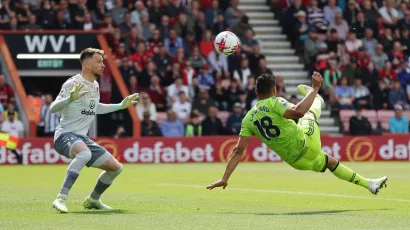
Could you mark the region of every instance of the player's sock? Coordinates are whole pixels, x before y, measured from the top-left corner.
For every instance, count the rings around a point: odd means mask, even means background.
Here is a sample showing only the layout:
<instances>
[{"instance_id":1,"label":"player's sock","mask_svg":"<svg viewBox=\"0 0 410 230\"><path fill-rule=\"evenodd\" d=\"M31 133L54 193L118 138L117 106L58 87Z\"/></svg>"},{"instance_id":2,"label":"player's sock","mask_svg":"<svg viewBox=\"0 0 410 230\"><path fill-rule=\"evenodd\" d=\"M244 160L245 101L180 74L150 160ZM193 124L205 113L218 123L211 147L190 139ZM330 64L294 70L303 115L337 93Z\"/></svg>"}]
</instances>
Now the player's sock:
<instances>
[{"instance_id":1,"label":"player's sock","mask_svg":"<svg viewBox=\"0 0 410 230\"><path fill-rule=\"evenodd\" d=\"M322 103L322 99L318 97L320 97L321 96L317 96L314 101L310 109L310 110L315 116L316 120L318 120L320 118L321 114Z\"/></svg>"},{"instance_id":2,"label":"player's sock","mask_svg":"<svg viewBox=\"0 0 410 230\"><path fill-rule=\"evenodd\" d=\"M357 173L353 171L349 168L339 162L338 162L336 166L332 171L333 174L337 177L343 180L359 185L363 187L367 188L370 182L370 180L366 178L363 177Z\"/></svg>"},{"instance_id":3,"label":"player's sock","mask_svg":"<svg viewBox=\"0 0 410 230\"><path fill-rule=\"evenodd\" d=\"M60 192L58 196L68 196L68 194L71 188L77 179L81 170L91 158L91 152L87 151L85 151L77 154L68 167L65 179L62 187Z\"/></svg>"},{"instance_id":4,"label":"player's sock","mask_svg":"<svg viewBox=\"0 0 410 230\"><path fill-rule=\"evenodd\" d=\"M90 195L91 200L94 201L98 201L107 188L111 185L116 177L122 172L123 168L122 164L120 168L120 169L116 171L106 171L100 174L100 175L94 188L94 189Z\"/></svg>"}]
</instances>

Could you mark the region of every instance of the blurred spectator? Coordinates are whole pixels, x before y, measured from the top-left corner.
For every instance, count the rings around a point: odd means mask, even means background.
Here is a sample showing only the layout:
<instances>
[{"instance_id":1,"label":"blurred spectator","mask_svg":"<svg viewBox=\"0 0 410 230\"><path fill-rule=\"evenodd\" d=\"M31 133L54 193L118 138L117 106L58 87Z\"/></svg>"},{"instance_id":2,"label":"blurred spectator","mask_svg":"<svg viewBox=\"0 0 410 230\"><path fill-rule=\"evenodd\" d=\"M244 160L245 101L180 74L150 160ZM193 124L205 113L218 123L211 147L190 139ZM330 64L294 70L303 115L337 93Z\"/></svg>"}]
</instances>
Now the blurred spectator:
<instances>
[{"instance_id":1,"label":"blurred spectator","mask_svg":"<svg viewBox=\"0 0 410 230\"><path fill-rule=\"evenodd\" d=\"M232 80L230 85L227 91L227 97L228 111L232 109L233 105L237 102L239 102L239 95L240 95L242 91L240 88L239 84L236 80Z\"/></svg>"},{"instance_id":2,"label":"blurred spectator","mask_svg":"<svg viewBox=\"0 0 410 230\"><path fill-rule=\"evenodd\" d=\"M259 58L259 67L254 74L256 75L254 76L259 76L264 73L273 73L272 70L267 67L267 60L265 58L261 58L260 60Z\"/></svg>"},{"instance_id":3,"label":"blurred spectator","mask_svg":"<svg viewBox=\"0 0 410 230\"><path fill-rule=\"evenodd\" d=\"M402 48L405 55L408 56L410 55L410 32L408 28L406 27L401 29L401 36L399 40L402 45Z\"/></svg>"},{"instance_id":4,"label":"blurred spectator","mask_svg":"<svg viewBox=\"0 0 410 230\"><path fill-rule=\"evenodd\" d=\"M294 94L292 94L289 100L290 103L294 105L296 105L297 104L299 100L298 100L296 95Z\"/></svg>"},{"instance_id":5,"label":"blurred spectator","mask_svg":"<svg viewBox=\"0 0 410 230\"><path fill-rule=\"evenodd\" d=\"M0 12L0 29L4 29L2 30L8 29L11 18L15 18L15 14L10 6L10 5L9 1L5 1L3 0L1 5Z\"/></svg>"},{"instance_id":6,"label":"blurred spectator","mask_svg":"<svg viewBox=\"0 0 410 230\"><path fill-rule=\"evenodd\" d=\"M19 120L19 113L16 107L16 103L15 98L11 98L8 103L6 108L0 107L0 110L3 116L0 118L1 122L5 120L8 120L8 111L14 111L14 119ZM3 118L4 116L4 120Z\"/></svg>"},{"instance_id":7,"label":"blurred spectator","mask_svg":"<svg viewBox=\"0 0 410 230\"><path fill-rule=\"evenodd\" d=\"M359 11L360 11L360 7L359 4L357 4L355 0L349 0L345 2L348 2L347 9L345 9L344 13L344 17L346 21L347 21L349 25L352 25L357 21L356 16Z\"/></svg>"},{"instance_id":8,"label":"blurred spectator","mask_svg":"<svg viewBox=\"0 0 410 230\"><path fill-rule=\"evenodd\" d=\"M187 61L185 63L185 68L183 70L183 77L184 77L183 81L184 85L190 86L192 83L193 78L197 76L197 72L192 67L192 66L191 62Z\"/></svg>"},{"instance_id":9,"label":"blurred spectator","mask_svg":"<svg viewBox=\"0 0 410 230\"><path fill-rule=\"evenodd\" d=\"M172 105L172 110L176 112L178 119L179 119L185 123L187 120L189 114L191 114L192 105L191 104L188 100L186 93L184 91L180 91L179 94L179 99L175 101Z\"/></svg>"},{"instance_id":10,"label":"blurred spectator","mask_svg":"<svg viewBox=\"0 0 410 230\"><path fill-rule=\"evenodd\" d=\"M19 30L18 25L17 19L15 17L10 19L10 23L7 29L12 30L10 31L15 31Z\"/></svg>"},{"instance_id":11,"label":"blurred spectator","mask_svg":"<svg viewBox=\"0 0 410 230\"><path fill-rule=\"evenodd\" d=\"M327 23L324 17L324 14L322 9L318 7L318 1L316 0L310 0L310 3L308 8L307 9L307 17L309 26L314 28L318 30L326 30L327 28Z\"/></svg>"},{"instance_id":12,"label":"blurred spectator","mask_svg":"<svg viewBox=\"0 0 410 230\"><path fill-rule=\"evenodd\" d=\"M398 21L398 17L399 15L398 11L394 8L395 3L394 0L386 0L385 3L385 5L379 9L379 12L383 19L383 23L387 25L392 27L396 25Z\"/></svg>"},{"instance_id":13,"label":"blurred spectator","mask_svg":"<svg viewBox=\"0 0 410 230\"><path fill-rule=\"evenodd\" d=\"M317 29L311 28L309 29L308 38L305 40L304 45L305 53L307 58L306 63L309 64L313 62L314 58L318 53L319 49L319 46L323 43L321 42L323 41L319 40L319 36L316 30ZM250 64L251 68L253 67ZM312 0L315 1L317 0Z\"/></svg>"},{"instance_id":14,"label":"blurred spectator","mask_svg":"<svg viewBox=\"0 0 410 230\"><path fill-rule=\"evenodd\" d=\"M131 30L133 27L132 23L131 22L131 14L129 12L125 12L123 18L122 22L123 23L119 24L119 28L121 33L121 38L128 38L130 34Z\"/></svg>"},{"instance_id":15,"label":"blurred spectator","mask_svg":"<svg viewBox=\"0 0 410 230\"><path fill-rule=\"evenodd\" d=\"M174 62L172 65L172 66L171 70L166 72L165 76L162 81L162 86L163 84L166 88L167 87L171 85L179 78L183 79L183 75L181 70L180 65L178 62Z\"/></svg>"},{"instance_id":16,"label":"blurred spectator","mask_svg":"<svg viewBox=\"0 0 410 230\"><path fill-rule=\"evenodd\" d=\"M356 114L350 118L349 123L349 133L352 135L370 135L372 131L371 123L369 122L368 118L362 115L362 110L364 110L360 107L356 108Z\"/></svg>"},{"instance_id":17,"label":"blurred spectator","mask_svg":"<svg viewBox=\"0 0 410 230\"><path fill-rule=\"evenodd\" d=\"M345 42L347 50L349 53L353 53L358 51L359 47L362 47L363 45L361 40L357 39L356 34L353 30L350 30L348 34L348 36L346 42Z\"/></svg>"},{"instance_id":18,"label":"blurred spectator","mask_svg":"<svg viewBox=\"0 0 410 230\"><path fill-rule=\"evenodd\" d=\"M226 111L228 106L227 104L228 98L228 92L222 86L222 80L218 79L217 79L215 84L212 87L210 91L210 96L215 100L215 104L218 109L224 111Z\"/></svg>"},{"instance_id":19,"label":"blurred spectator","mask_svg":"<svg viewBox=\"0 0 410 230\"><path fill-rule=\"evenodd\" d=\"M209 65L205 64L202 69L202 74L201 72L198 76L199 85L200 87L205 89L208 90L210 89L212 85L214 85L215 82L213 77L210 72Z\"/></svg>"},{"instance_id":20,"label":"blurred spectator","mask_svg":"<svg viewBox=\"0 0 410 230\"><path fill-rule=\"evenodd\" d=\"M216 71L218 75L222 75L222 73L226 72L229 70L228 67L228 61L227 56L226 56L219 54L214 50L212 50L209 54L207 58L208 61L211 66L211 70L214 71Z\"/></svg>"},{"instance_id":21,"label":"blurred spectator","mask_svg":"<svg viewBox=\"0 0 410 230\"><path fill-rule=\"evenodd\" d=\"M335 30L337 31L338 38L344 40L345 40L349 32L349 28L347 23L343 18L343 16L341 12L337 12L335 15L335 21L330 24L329 29L330 31L334 29Z\"/></svg>"},{"instance_id":22,"label":"blurred spectator","mask_svg":"<svg viewBox=\"0 0 410 230\"><path fill-rule=\"evenodd\" d=\"M121 0L115 0L115 7L111 9L111 13L113 17L113 22L117 25L121 25L124 21L125 14L129 11L127 9L123 7L123 1Z\"/></svg>"},{"instance_id":23,"label":"blurred spectator","mask_svg":"<svg viewBox=\"0 0 410 230\"><path fill-rule=\"evenodd\" d=\"M179 77L177 78L176 78L174 83L168 86L167 91L168 98L171 103L171 104L179 100L180 96L180 93L183 92L185 96L189 95L188 86L187 86L183 84L183 79Z\"/></svg>"},{"instance_id":24,"label":"blurred spectator","mask_svg":"<svg viewBox=\"0 0 410 230\"><path fill-rule=\"evenodd\" d=\"M24 128L23 123L19 120L15 119L13 110L9 110L8 113L8 120L3 121L1 128L1 131L7 133L11 135L19 138L23 138L24 136Z\"/></svg>"},{"instance_id":25,"label":"blurred spectator","mask_svg":"<svg viewBox=\"0 0 410 230\"><path fill-rule=\"evenodd\" d=\"M328 23L331 24L335 21L336 15L336 14L340 13L341 17L343 12L342 9L338 6L336 4L336 0L328 0L328 4L323 8L324 16Z\"/></svg>"},{"instance_id":26,"label":"blurred spectator","mask_svg":"<svg viewBox=\"0 0 410 230\"><path fill-rule=\"evenodd\" d=\"M2 123L1 127L1 131L3 132L21 139L22 138L24 137L24 127L22 122L14 118L14 112L15 111L12 110L8 111L8 120L4 120ZM10 151L14 154L16 158L18 163L21 164L22 162L22 155L18 153L16 149L7 149Z\"/></svg>"},{"instance_id":27,"label":"blurred spectator","mask_svg":"<svg viewBox=\"0 0 410 230\"><path fill-rule=\"evenodd\" d=\"M5 76L2 74L0 74L0 103L2 104L3 108L6 107L8 102L10 98L14 97L14 92L12 87L7 83L6 82Z\"/></svg>"},{"instance_id":28,"label":"blurred spectator","mask_svg":"<svg viewBox=\"0 0 410 230\"><path fill-rule=\"evenodd\" d=\"M203 133L204 136L216 135L220 135L224 134L224 128L222 123L220 119L217 117L218 111L216 107L211 106L210 108L209 106L208 116L202 121Z\"/></svg>"},{"instance_id":29,"label":"blurred spectator","mask_svg":"<svg viewBox=\"0 0 410 230\"><path fill-rule=\"evenodd\" d=\"M238 135L241 129L241 126L242 120L245 116L242 111L243 109L243 108L239 102L238 102L233 105L233 113L229 116L226 124L226 128L229 134L231 134Z\"/></svg>"},{"instance_id":30,"label":"blurred spectator","mask_svg":"<svg viewBox=\"0 0 410 230\"><path fill-rule=\"evenodd\" d=\"M306 17L306 13L304 11L300 10L294 15L297 19L296 24L295 22L294 27L291 38L294 46L295 46L296 50L302 49L303 47L304 41L307 39L308 35L309 26L307 23ZM244 48L245 51L250 52L250 48L248 51Z\"/></svg>"},{"instance_id":31,"label":"blurred spectator","mask_svg":"<svg viewBox=\"0 0 410 230\"><path fill-rule=\"evenodd\" d=\"M409 58L407 57L406 57L404 53L401 45L400 42L396 41L395 43L394 41L392 53L389 54L389 59L391 60L394 67L394 68L399 67L401 61Z\"/></svg>"},{"instance_id":32,"label":"blurred spectator","mask_svg":"<svg viewBox=\"0 0 410 230\"><path fill-rule=\"evenodd\" d=\"M381 71L384 67L385 64L389 59L387 55L384 51L383 46L382 44L378 44L376 47L376 51L375 52L372 56L372 61L374 62L376 70L379 71Z\"/></svg>"},{"instance_id":33,"label":"blurred spectator","mask_svg":"<svg viewBox=\"0 0 410 230\"><path fill-rule=\"evenodd\" d=\"M371 60L371 57L364 51L364 47L359 47L357 54L357 62L358 66L361 70L367 69L368 65Z\"/></svg>"},{"instance_id":34,"label":"blurred spectator","mask_svg":"<svg viewBox=\"0 0 410 230\"><path fill-rule=\"evenodd\" d=\"M390 118L389 121L389 128L391 133L408 133L409 131L409 122L407 118L402 115L403 109L404 108L400 105L395 105L394 108L395 112L395 116Z\"/></svg>"},{"instance_id":35,"label":"blurred spectator","mask_svg":"<svg viewBox=\"0 0 410 230\"><path fill-rule=\"evenodd\" d=\"M373 62L372 61L368 63L368 68L363 70L361 75L362 83L371 90L373 90L376 86L379 79L378 71L376 70Z\"/></svg>"},{"instance_id":36,"label":"blurred spectator","mask_svg":"<svg viewBox=\"0 0 410 230\"><path fill-rule=\"evenodd\" d=\"M362 40L363 47L365 52L370 55L372 56L376 51L376 48L378 43L376 39L375 39L373 35L374 35L373 30L370 28L366 28L365 31L365 36Z\"/></svg>"},{"instance_id":37,"label":"blurred spectator","mask_svg":"<svg viewBox=\"0 0 410 230\"><path fill-rule=\"evenodd\" d=\"M207 26L205 20L205 14L202 12L198 12L198 14L197 18L195 22L194 29L196 38L198 39L202 38L203 34L207 28Z\"/></svg>"},{"instance_id":38,"label":"blurred spectator","mask_svg":"<svg viewBox=\"0 0 410 230\"><path fill-rule=\"evenodd\" d=\"M216 18L216 22L212 25L212 30L213 34L217 35L218 34L223 31L227 30L228 26L229 27L225 20L224 19L224 14L219 12Z\"/></svg>"},{"instance_id":39,"label":"blurred spectator","mask_svg":"<svg viewBox=\"0 0 410 230\"><path fill-rule=\"evenodd\" d=\"M284 80L282 77L278 76L276 76L276 96L279 97L284 97L285 99L286 95L286 90Z\"/></svg>"},{"instance_id":40,"label":"blurred spectator","mask_svg":"<svg viewBox=\"0 0 410 230\"><path fill-rule=\"evenodd\" d=\"M329 37L328 35L326 42L325 40L329 52L337 53L338 51L338 47L341 42L342 42L338 35L338 31L336 29L332 28L330 30Z\"/></svg>"},{"instance_id":41,"label":"blurred spectator","mask_svg":"<svg viewBox=\"0 0 410 230\"><path fill-rule=\"evenodd\" d=\"M44 125L44 129L43 136L47 137L51 137L54 136L54 133L56 129L59 124L59 122L61 115L58 111L58 113L51 113L50 108L52 101L53 103L53 98L51 94L46 94L45 97L44 103L41 109L41 113L40 114L41 118L40 122Z\"/></svg>"},{"instance_id":42,"label":"blurred spectator","mask_svg":"<svg viewBox=\"0 0 410 230\"><path fill-rule=\"evenodd\" d=\"M356 58L352 57L350 60L350 63L346 65L343 71L343 76L346 76L348 81L347 83L348 85L352 85L355 78L359 78L361 75L361 71L357 63L358 63Z\"/></svg>"},{"instance_id":43,"label":"blurred spectator","mask_svg":"<svg viewBox=\"0 0 410 230\"><path fill-rule=\"evenodd\" d=\"M141 136L162 136L161 130L155 120L150 119L151 116L148 110L143 113L143 117L144 117L141 123Z\"/></svg>"},{"instance_id":44,"label":"blurred spectator","mask_svg":"<svg viewBox=\"0 0 410 230\"><path fill-rule=\"evenodd\" d=\"M148 51L153 52L154 48L156 47L160 49L164 46L163 38L162 38L159 30L158 29L154 29L152 33L152 37L148 39L147 45Z\"/></svg>"},{"instance_id":45,"label":"blurred spectator","mask_svg":"<svg viewBox=\"0 0 410 230\"><path fill-rule=\"evenodd\" d=\"M397 79L397 74L392 67L392 63L390 61L386 61L386 62L383 69L379 71L379 77L384 80L385 80L388 85L392 84L392 80L393 81Z\"/></svg>"},{"instance_id":46,"label":"blurred spectator","mask_svg":"<svg viewBox=\"0 0 410 230\"><path fill-rule=\"evenodd\" d=\"M325 90L327 95L328 94L329 94L337 84L339 80L340 80L342 76L342 72L338 69L336 60L329 60L329 69L326 69L324 72L324 82L323 87Z\"/></svg>"},{"instance_id":47,"label":"blurred spectator","mask_svg":"<svg viewBox=\"0 0 410 230\"><path fill-rule=\"evenodd\" d=\"M107 10L105 5L104 0L98 0L96 4L96 9L93 10L92 15L92 21L97 25L101 25L104 21L105 15L107 14Z\"/></svg>"},{"instance_id":48,"label":"blurred spectator","mask_svg":"<svg viewBox=\"0 0 410 230\"><path fill-rule=\"evenodd\" d=\"M335 91L334 89L334 94L336 101L336 107L342 109L351 109L353 108L354 96L354 91L352 87L348 85L348 82L346 77L342 77L341 82L340 80L340 85L336 86Z\"/></svg>"},{"instance_id":49,"label":"blurred spectator","mask_svg":"<svg viewBox=\"0 0 410 230\"><path fill-rule=\"evenodd\" d=\"M57 15L53 25L52 28L52 29L57 30L61 30L72 29L72 26L70 22L65 20L64 11L62 10L58 10L56 14Z\"/></svg>"},{"instance_id":50,"label":"blurred spectator","mask_svg":"<svg viewBox=\"0 0 410 230\"><path fill-rule=\"evenodd\" d=\"M248 21L249 21L249 18L247 16L243 16L240 22L231 28L231 30L234 34L238 36L239 40L240 39L246 36L246 31L250 29L252 29L251 28Z\"/></svg>"},{"instance_id":51,"label":"blurred spectator","mask_svg":"<svg viewBox=\"0 0 410 230\"><path fill-rule=\"evenodd\" d=\"M182 38L177 36L176 32L174 29L170 29L169 32L169 36L165 39L164 44L166 48L171 54L173 57L176 53L178 48L183 48L183 42Z\"/></svg>"},{"instance_id":52,"label":"blurred spectator","mask_svg":"<svg viewBox=\"0 0 410 230\"><path fill-rule=\"evenodd\" d=\"M245 14L243 11L238 8L239 2L239 0L231 0L231 5L225 12L225 19L226 19L228 24L231 28L240 22L241 18L246 15Z\"/></svg>"},{"instance_id":53,"label":"blurred spectator","mask_svg":"<svg viewBox=\"0 0 410 230\"><path fill-rule=\"evenodd\" d=\"M389 93L389 103L391 108L395 107L394 106L394 105L401 105L405 110L409 109L409 106L407 102L407 97L404 91L401 86L400 82L398 80L394 80L396 81L393 81L392 88Z\"/></svg>"},{"instance_id":54,"label":"blurred spectator","mask_svg":"<svg viewBox=\"0 0 410 230\"><path fill-rule=\"evenodd\" d=\"M190 119L191 117L191 121L190 123L186 125L185 134L186 137L201 136L202 136L203 130L201 123L198 116L195 114L191 114Z\"/></svg>"},{"instance_id":55,"label":"blurred spectator","mask_svg":"<svg viewBox=\"0 0 410 230\"><path fill-rule=\"evenodd\" d=\"M118 26L113 23L112 17L110 13L106 13L108 14L105 14L103 23L101 24L100 25L100 29L101 31L104 35L107 40L107 42L113 47L111 48L116 48L112 46L114 46L114 36L117 31L118 33Z\"/></svg>"},{"instance_id":56,"label":"blurred spectator","mask_svg":"<svg viewBox=\"0 0 410 230\"><path fill-rule=\"evenodd\" d=\"M167 112L167 120L162 121L162 123L160 125L161 131L164 137L181 137L185 135L184 127L183 123L179 120L176 113L172 109L168 109Z\"/></svg>"},{"instance_id":57,"label":"blurred spectator","mask_svg":"<svg viewBox=\"0 0 410 230\"><path fill-rule=\"evenodd\" d=\"M192 63L192 67L195 69L199 69L203 67L206 63L206 61L201 55L198 47L194 48L193 51L192 56L187 60L190 61Z\"/></svg>"},{"instance_id":58,"label":"blurred spectator","mask_svg":"<svg viewBox=\"0 0 410 230\"><path fill-rule=\"evenodd\" d=\"M395 40L393 36L391 28L385 28L384 33L380 39L379 40L380 43L382 44L384 48L384 52L387 52L385 53L390 54L392 51L394 40Z\"/></svg>"},{"instance_id":59,"label":"blurred spectator","mask_svg":"<svg viewBox=\"0 0 410 230\"><path fill-rule=\"evenodd\" d=\"M380 80L378 81L378 85L375 89L375 92L373 92L373 100L374 108L377 110L384 109L388 109L389 107L389 89L385 81L384 80Z\"/></svg>"},{"instance_id":60,"label":"blurred spectator","mask_svg":"<svg viewBox=\"0 0 410 230\"><path fill-rule=\"evenodd\" d=\"M155 75L151 77L151 84L147 90L146 92L148 93L152 101L156 106L158 111L163 111L165 110L166 92L163 86L161 86L159 77Z\"/></svg>"},{"instance_id":61,"label":"blurred spectator","mask_svg":"<svg viewBox=\"0 0 410 230\"><path fill-rule=\"evenodd\" d=\"M365 18L367 21L372 23L372 25L370 26L374 27L374 25L377 19L377 17L379 14L376 9L372 6L372 1L370 0L364 0L363 7L363 11Z\"/></svg>"},{"instance_id":62,"label":"blurred spectator","mask_svg":"<svg viewBox=\"0 0 410 230\"><path fill-rule=\"evenodd\" d=\"M408 82L410 82L410 69L408 65L408 61L406 60L402 60L400 65L396 72L397 72L397 78L400 82L403 88L405 88Z\"/></svg>"},{"instance_id":63,"label":"blurred spectator","mask_svg":"<svg viewBox=\"0 0 410 230\"><path fill-rule=\"evenodd\" d=\"M242 88L245 88L248 83L248 78L252 76L251 71L249 68L249 60L245 58L244 57L241 61L241 64L240 69L235 70L233 74L233 77L238 81Z\"/></svg>"},{"instance_id":64,"label":"blurred spectator","mask_svg":"<svg viewBox=\"0 0 410 230\"><path fill-rule=\"evenodd\" d=\"M156 64L159 74L163 77L165 77L165 73L172 68L171 66L172 60L170 56L169 56L165 47L163 46L161 46L159 50L159 53L154 56L152 60Z\"/></svg>"},{"instance_id":65,"label":"blurred spectator","mask_svg":"<svg viewBox=\"0 0 410 230\"><path fill-rule=\"evenodd\" d=\"M96 24L92 22L91 14L87 11L85 11L84 14L83 20L79 25L80 30L85 30L83 31L91 30L95 30L99 28L100 27Z\"/></svg>"},{"instance_id":66,"label":"blurred spectator","mask_svg":"<svg viewBox=\"0 0 410 230\"><path fill-rule=\"evenodd\" d=\"M36 15L32 14L28 17L28 23L20 28L23 30L40 30L43 28L39 25L35 23L37 23L37 19Z\"/></svg>"},{"instance_id":67,"label":"blurred spectator","mask_svg":"<svg viewBox=\"0 0 410 230\"><path fill-rule=\"evenodd\" d=\"M205 117L208 112L209 108L215 104L213 100L214 99L209 98L209 96L207 90L203 88L200 88L198 97L193 101L192 108L193 113L197 114L198 116L202 118Z\"/></svg>"},{"instance_id":68,"label":"blurred spectator","mask_svg":"<svg viewBox=\"0 0 410 230\"><path fill-rule=\"evenodd\" d=\"M188 85L189 91L189 97L192 99L197 98L197 96L199 92L200 87L199 86L199 82L197 77L193 77L192 80L191 84Z\"/></svg>"},{"instance_id":69,"label":"blurred spectator","mask_svg":"<svg viewBox=\"0 0 410 230\"><path fill-rule=\"evenodd\" d=\"M147 10L146 10L143 2L139 0L135 2L135 8L131 13L131 22L133 26L137 25L141 25L141 21L142 15L146 15L148 14Z\"/></svg>"},{"instance_id":70,"label":"blurred spectator","mask_svg":"<svg viewBox=\"0 0 410 230\"><path fill-rule=\"evenodd\" d=\"M185 52L183 48L178 48L176 54L172 59L173 63L179 63L180 68L181 72L185 67L185 64L187 60L186 61Z\"/></svg>"},{"instance_id":71,"label":"blurred spectator","mask_svg":"<svg viewBox=\"0 0 410 230\"><path fill-rule=\"evenodd\" d=\"M259 45L255 45L252 47L252 51L251 54L247 56L247 57L249 61L249 67L251 71L251 72L255 74L259 68L259 63L260 59L261 59L265 58L265 54L264 56L260 51L260 49Z\"/></svg>"},{"instance_id":72,"label":"blurred spectator","mask_svg":"<svg viewBox=\"0 0 410 230\"><path fill-rule=\"evenodd\" d=\"M136 27L132 27L129 33L129 35L125 40L126 50L132 53L137 52L139 43L142 42L143 42L143 38L141 36L139 31Z\"/></svg>"},{"instance_id":73,"label":"blurred spectator","mask_svg":"<svg viewBox=\"0 0 410 230\"><path fill-rule=\"evenodd\" d=\"M144 118L144 113L147 112L150 114L149 119L153 121L156 121L157 119L157 112L156 105L152 102L150 97L148 93L144 92L141 92L140 94L141 102L136 105L136 111L138 116L140 120L143 120Z\"/></svg>"},{"instance_id":74,"label":"blurred spectator","mask_svg":"<svg viewBox=\"0 0 410 230\"><path fill-rule=\"evenodd\" d=\"M187 16L184 14L180 14L178 18L179 18L178 22L175 26L175 31L176 29L177 36L184 38L187 36L188 32L188 31L192 31L194 26L193 23L193 22L187 20Z\"/></svg>"},{"instance_id":75,"label":"blurred spectator","mask_svg":"<svg viewBox=\"0 0 410 230\"><path fill-rule=\"evenodd\" d=\"M217 21L217 16L223 12L219 7L219 1L217 0L213 0L210 8L207 8L205 11L206 21L206 25L207 23L208 27L212 27Z\"/></svg>"},{"instance_id":76,"label":"blurred spectator","mask_svg":"<svg viewBox=\"0 0 410 230\"><path fill-rule=\"evenodd\" d=\"M149 15L147 13L143 13L141 17L141 34L143 39L146 40L147 40L152 37L152 33L154 28L155 28L155 25L151 24L149 20Z\"/></svg>"},{"instance_id":77,"label":"blurred spectator","mask_svg":"<svg viewBox=\"0 0 410 230\"><path fill-rule=\"evenodd\" d=\"M214 49L214 45L212 37L212 35L211 31L207 30L204 34L204 35L201 41L200 42L200 46L199 44L201 54L205 57L205 58L209 56L209 55Z\"/></svg>"},{"instance_id":78,"label":"blurred spectator","mask_svg":"<svg viewBox=\"0 0 410 230\"><path fill-rule=\"evenodd\" d=\"M360 107L364 108L371 109L370 102L370 93L369 89L365 86L362 85L362 79L360 78L356 78L354 81L353 92L354 90L354 99L355 97L354 103L354 107Z\"/></svg>"},{"instance_id":79,"label":"blurred spectator","mask_svg":"<svg viewBox=\"0 0 410 230\"><path fill-rule=\"evenodd\" d=\"M366 28L370 25L365 21L364 14L362 12L358 12L356 16L356 21L352 26L353 29L355 33L357 38L361 38L365 36L364 35Z\"/></svg>"},{"instance_id":80,"label":"blurred spectator","mask_svg":"<svg viewBox=\"0 0 410 230\"><path fill-rule=\"evenodd\" d=\"M172 28L171 24L170 26L169 17L167 15L163 15L161 19L161 23L158 28L158 29L160 33L160 37L164 38L168 36L169 33ZM175 34L176 36L176 33Z\"/></svg>"}]
</instances>

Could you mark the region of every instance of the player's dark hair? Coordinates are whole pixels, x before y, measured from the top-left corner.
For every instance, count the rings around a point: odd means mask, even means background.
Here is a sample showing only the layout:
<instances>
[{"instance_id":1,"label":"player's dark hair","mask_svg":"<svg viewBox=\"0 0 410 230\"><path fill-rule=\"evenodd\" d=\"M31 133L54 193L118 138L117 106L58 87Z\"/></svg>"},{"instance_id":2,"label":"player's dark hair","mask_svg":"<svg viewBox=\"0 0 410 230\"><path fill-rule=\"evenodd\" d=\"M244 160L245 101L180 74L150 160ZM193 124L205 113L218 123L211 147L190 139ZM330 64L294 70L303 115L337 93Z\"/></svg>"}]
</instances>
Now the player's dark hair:
<instances>
[{"instance_id":1,"label":"player's dark hair","mask_svg":"<svg viewBox=\"0 0 410 230\"><path fill-rule=\"evenodd\" d=\"M87 48L82 51L81 50L80 57L80 63L83 63L83 61L89 58L92 58L94 54L98 54L104 57L104 51L99 49L93 48Z\"/></svg>"},{"instance_id":2,"label":"player's dark hair","mask_svg":"<svg viewBox=\"0 0 410 230\"><path fill-rule=\"evenodd\" d=\"M257 94L263 95L264 94L269 94L271 93L273 88L276 87L276 80L273 74L269 73L263 73L263 74L259 76L256 80L256 90Z\"/></svg>"}]
</instances>

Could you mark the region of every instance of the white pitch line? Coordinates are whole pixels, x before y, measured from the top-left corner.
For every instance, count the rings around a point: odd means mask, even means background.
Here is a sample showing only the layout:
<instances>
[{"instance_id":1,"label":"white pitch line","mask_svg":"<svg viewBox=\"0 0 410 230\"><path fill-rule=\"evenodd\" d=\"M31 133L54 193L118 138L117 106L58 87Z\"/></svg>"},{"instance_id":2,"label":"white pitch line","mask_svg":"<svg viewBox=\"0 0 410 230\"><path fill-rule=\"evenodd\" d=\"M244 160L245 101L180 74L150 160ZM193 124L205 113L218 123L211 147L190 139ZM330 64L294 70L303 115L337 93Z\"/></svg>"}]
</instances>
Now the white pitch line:
<instances>
[{"instance_id":1,"label":"white pitch line","mask_svg":"<svg viewBox=\"0 0 410 230\"><path fill-rule=\"evenodd\" d=\"M228 188L228 190L241 191L249 192L270 193L288 194L303 195L309 195L318 196L347 198L362 199L383 200L389 201L406 202L410 202L410 200L402 199L388 198L374 197L356 196L346 195L336 194L326 193L304 192L291 191L281 190L267 190L257 189L237 188ZM184 184L173 184L161 183L156 186L175 187L197 188L203 189L206 189L205 186L192 185Z\"/></svg>"}]
</instances>

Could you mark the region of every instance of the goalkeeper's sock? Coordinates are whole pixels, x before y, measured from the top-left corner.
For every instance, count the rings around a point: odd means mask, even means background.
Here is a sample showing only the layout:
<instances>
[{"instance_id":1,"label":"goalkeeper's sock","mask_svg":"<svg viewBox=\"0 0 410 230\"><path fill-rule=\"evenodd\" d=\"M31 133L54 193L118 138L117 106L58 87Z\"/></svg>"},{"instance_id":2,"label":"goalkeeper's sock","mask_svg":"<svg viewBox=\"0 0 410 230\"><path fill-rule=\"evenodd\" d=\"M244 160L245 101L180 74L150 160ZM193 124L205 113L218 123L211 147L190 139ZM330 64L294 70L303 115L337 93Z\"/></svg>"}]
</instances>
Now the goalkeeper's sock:
<instances>
[{"instance_id":1,"label":"goalkeeper's sock","mask_svg":"<svg viewBox=\"0 0 410 230\"><path fill-rule=\"evenodd\" d=\"M310 111L315 115L315 119L317 120L319 119L321 115L322 101L323 99L318 95L317 95L310 109L308 110Z\"/></svg>"},{"instance_id":2,"label":"goalkeeper's sock","mask_svg":"<svg viewBox=\"0 0 410 230\"><path fill-rule=\"evenodd\" d=\"M61 188L59 196L63 196L67 197L70 190L77 179L81 170L91 158L91 152L87 151L85 151L77 154L68 167L65 179L62 188Z\"/></svg>"},{"instance_id":3,"label":"goalkeeper's sock","mask_svg":"<svg viewBox=\"0 0 410 230\"><path fill-rule=\"evenodd\" d=\"M359 185L363 187L367 188L370 182L370 180L366 178L363 177L357 173L353 171L349 168L339 162L338 162L336 166L333 170L331 170L334 175L339 178L346 181Z\"/></svg>"},{"instance_id":4,"label":"goalkeeper's sock","mask_svg":"<svg viewBox=\"0 0 410 230\"><path fill-rule=\"evenodd\" d=\"M91 197L92 201L98 201L107 188L111 185L116 177L121 173L123 169L122 164L120 168L120 169L116 171L106 171L102 173L101 173L93 190L91 194L90 195L90 199Z\"/></svg>"}]
</instances>

